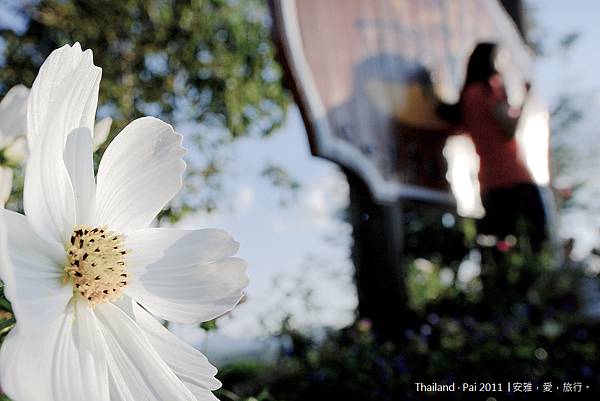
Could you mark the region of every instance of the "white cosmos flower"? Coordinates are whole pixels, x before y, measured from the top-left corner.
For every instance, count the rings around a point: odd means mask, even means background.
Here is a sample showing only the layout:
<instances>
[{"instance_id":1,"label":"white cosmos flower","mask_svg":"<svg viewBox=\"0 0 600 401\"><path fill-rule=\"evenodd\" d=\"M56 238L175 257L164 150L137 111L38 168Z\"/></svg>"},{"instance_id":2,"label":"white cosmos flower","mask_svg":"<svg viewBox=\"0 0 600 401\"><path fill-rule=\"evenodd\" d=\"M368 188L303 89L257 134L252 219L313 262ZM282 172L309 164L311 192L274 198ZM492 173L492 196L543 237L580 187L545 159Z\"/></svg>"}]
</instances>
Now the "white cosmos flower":
<instances>
[{"instance_id":1,"label":"white cosmos flower","mask_svg":"<svg viewBox=\"0 0 600 401\"><path fill-rule=\"evenodd\" d=\"M0 103L0 207L4 206L11 192L13 175L12 170L7 164L15 163L19 163L25 158L26 152L25 146L26 120L27 101L29 93L29 89L22 85L17 85L10 89Z\"/></svg>"},{"instance_id":2,"label":"white cosmos flower","mask_svg":"<svg viewBox=\"0 0 600 401\"><path fill-rule=\"evenodd\" d=\"M111 142L102 159L95 180L92 158L92 136L101 69L93 65L92 53L76 44L55 50L43 64L31 90L27 114L30 158L27 166L24 193L25 215L3 210L0 216L6 226L6 257L0 259L0 275L5 283L5 292L13 306L18 323L7 337L0 351L0 385L13 401L181 401L216 400L212 393L220 384L214 377L216 370L201 353L180 341L160 324L150 313L170 321L186 323L210 320L230 310L238 302L247 283L244 260L232 257L239 245L225 232L211 229L195 230L148 228L156 215L181 187L184 168L182 138L167 124L155 118L141 118L132 122Z\"/></svg>"}]
</instances>

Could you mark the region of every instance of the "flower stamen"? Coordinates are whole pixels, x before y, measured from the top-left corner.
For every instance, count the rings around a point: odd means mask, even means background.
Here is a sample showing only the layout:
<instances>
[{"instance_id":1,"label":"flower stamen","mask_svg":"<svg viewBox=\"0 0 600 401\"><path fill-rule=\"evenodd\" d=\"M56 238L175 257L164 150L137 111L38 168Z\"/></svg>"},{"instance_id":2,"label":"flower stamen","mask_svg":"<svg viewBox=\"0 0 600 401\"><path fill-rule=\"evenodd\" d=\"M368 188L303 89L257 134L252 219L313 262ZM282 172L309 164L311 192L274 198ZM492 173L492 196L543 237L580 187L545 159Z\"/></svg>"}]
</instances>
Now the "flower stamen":
<instances>
[{"instance_id":1,"label":"flower stamen","mask_svg":"<svg viewBox=\"0 0 600 401\"><path fill-rule=\"evenodd\" d=\"M85 225L77 225L74 229L68 245L68 265L64 268L65 274L65 284L70 279L73 283L74 291L78 292L94 306L103 303L116 300L121 297L124 288L128 283L130 276L126 269L126 257L128 253L124 248L124 236L108 230L104 227L93 227Z\"/></svg>"}]
</instances>

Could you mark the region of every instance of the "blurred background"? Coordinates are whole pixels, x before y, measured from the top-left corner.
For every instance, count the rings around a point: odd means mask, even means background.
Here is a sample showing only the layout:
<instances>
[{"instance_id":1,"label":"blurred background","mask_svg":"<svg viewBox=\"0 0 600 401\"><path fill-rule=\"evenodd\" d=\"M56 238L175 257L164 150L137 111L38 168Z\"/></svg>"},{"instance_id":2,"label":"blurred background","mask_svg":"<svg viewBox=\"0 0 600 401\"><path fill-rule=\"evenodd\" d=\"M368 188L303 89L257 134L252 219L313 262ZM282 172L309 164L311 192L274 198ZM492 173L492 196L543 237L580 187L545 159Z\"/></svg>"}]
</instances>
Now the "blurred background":
<instances>
[{"instance_id":1,"label":"blurred background","mask_svg":"<svg viewBox=\"0 0 600 401\"><path fill-rule=\"evenodd\" d=\"M242 303L229 314L198 326L167 324L173 332L207 354L218 367L223 387L217 394L221 400L328 400L462 399L463 393L418 393L414 383L531 383L538 397L549 386L555 399L569 399L568 388L591 394L600 389L600 257L599 163L600 83L597 41L600 36L600 4L593 0L454 1L356 1L358 19L347 26L305 1L231 0L42 0L0 1L0 94L19 83L30 87L41 63L54 48L77 41L94 52L95 64L103 68L98 116L114 119L108 141L96 152L97 161L109 142L131 119L151 114L173 124L184 137L188 166L184 189L160 216L156 224L186 228L212 227L226 229L242 244L239 255L248 261L250 284ZM361 30L368 42L371 29L387 32L385 22L372 28L369 21L381 17L386 4L403 9L405 20L394 21L392 42L387 34L372 34L378 50L392 53L386 45L430 68L432 76L426 81L443 101L456 101L468 56L480 34L509 44L516 70L533 84L542 118L529 148L540 152L543 184L553 213L551 242L539 255L519 244L506 248L478 243L476 221L481 214L473 150L467 145L443 149L445 136L423 142L419 133L443 131L429 115L408 100L399 118L407 135L415 135L392 150L386 132L398 129L382 123L363 137L344 136L343 121L362 118L344 110L346 98L327 86L330 79L315 73L345 74L336 64L311 64L311 60L330 60L355 68L344 52L350 29ZM7 208L21 209L23 167L10 162L15 177ZM371 73L367 65L350 70L348 80L386 78L386 68ZM476 24L466 25L464 16L491 18L480 33ZM436 181L420 175L420 168L433 160ZM393 107L394 94L380 97L384 109ZM291 49L304 51L309 66L303 64ZM444 42L442 57L426 50L437 46ZM313 36L295 25L314 24ZM477 395L504 399L505 391ZM298 75L308 68L312 81ZM317 15L307 22L302 13ZM317 36L331 28L331 35Z\"/></svg>"}]
</instances>

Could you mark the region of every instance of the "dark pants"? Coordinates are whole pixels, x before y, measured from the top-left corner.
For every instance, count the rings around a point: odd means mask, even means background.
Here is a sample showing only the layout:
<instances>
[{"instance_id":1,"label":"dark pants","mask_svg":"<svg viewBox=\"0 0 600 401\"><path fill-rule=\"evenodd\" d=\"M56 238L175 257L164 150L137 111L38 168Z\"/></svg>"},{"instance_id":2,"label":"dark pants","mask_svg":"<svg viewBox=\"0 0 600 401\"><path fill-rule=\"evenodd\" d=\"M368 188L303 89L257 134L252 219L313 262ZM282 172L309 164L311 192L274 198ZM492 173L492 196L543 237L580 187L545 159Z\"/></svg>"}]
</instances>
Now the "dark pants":
<instances>
[{"instance_id":1,"label":"dark pants","mask_svg":"<svg viewBox=\"0 0 600 401\"><path fill-rule=\"evenodd\" d=\"M482 197L485 214L484 218L479 221L478 230L481 234L494 235L501 239L511 234L519 238L524 235L530 242L532 250L536 252L540 251L547 234L547 218L539 187L531 182L510 187L494 189L485 192Z\"/></svg>"}]
</instances>

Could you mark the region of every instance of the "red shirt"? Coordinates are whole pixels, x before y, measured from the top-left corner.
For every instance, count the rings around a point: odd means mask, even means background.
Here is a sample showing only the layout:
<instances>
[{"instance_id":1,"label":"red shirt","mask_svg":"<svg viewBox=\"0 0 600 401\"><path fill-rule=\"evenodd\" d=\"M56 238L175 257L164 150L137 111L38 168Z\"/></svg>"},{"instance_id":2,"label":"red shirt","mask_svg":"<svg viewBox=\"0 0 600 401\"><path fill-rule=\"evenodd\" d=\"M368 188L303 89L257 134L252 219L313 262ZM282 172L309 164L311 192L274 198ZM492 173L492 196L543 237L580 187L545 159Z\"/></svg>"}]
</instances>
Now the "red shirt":
<instances>
[{"instance_id":1,"label":"red shirt","mask_svg":"<svg viewBox=\"0 0 600 401\"><path fill-rule=\"evenodd\" d=\"M528 169L519 151L516 138L507 136L502 126L494 114L494 109L500 104L507 101L505 89L499 76L495 76L490 79L490 86L480 83L473 83L466 86L463 92L461 100L461 109L464 127L471 137L474 143L476 151L480 158L479 179L482 192L497 188L508 187L523 183L531 183L532 179Z\"/></svg>"}]
</instances>

